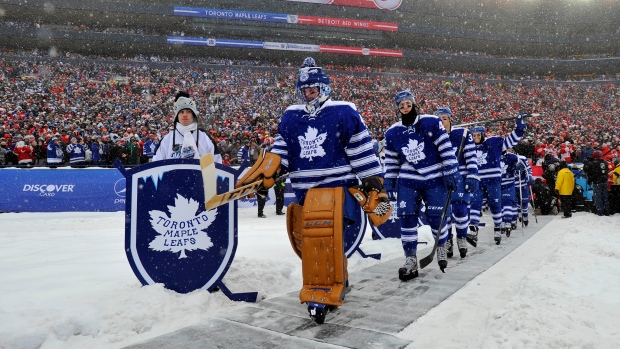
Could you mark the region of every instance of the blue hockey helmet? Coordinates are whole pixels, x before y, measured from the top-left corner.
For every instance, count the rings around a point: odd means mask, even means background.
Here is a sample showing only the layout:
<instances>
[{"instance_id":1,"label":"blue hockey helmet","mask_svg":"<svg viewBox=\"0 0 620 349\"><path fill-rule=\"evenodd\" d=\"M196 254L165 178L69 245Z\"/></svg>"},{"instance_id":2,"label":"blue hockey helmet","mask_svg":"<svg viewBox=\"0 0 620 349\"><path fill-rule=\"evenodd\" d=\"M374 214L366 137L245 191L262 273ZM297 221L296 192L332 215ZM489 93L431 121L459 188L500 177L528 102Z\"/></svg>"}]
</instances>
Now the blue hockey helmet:
<instances>
[{"instance_id":1,"label":"blue hockey helmet","mask_svg":"<svg viewBox=\"0 0 620 349\"><path fill-rule=\"evenodd\" d=\"M481 133L484 137L486 134L486 130L484 126L476 126L471 130L472 134L475 133Z\"/></svg>"},{"instance_id":2,"label":"blue hockey helmet","mask_svg":"<svg viewBox=\"0 0 620 349\"><path fill-rule=\"evenodd\" d=\"M415 99L414 95L407 89L408 90L404 90L397 93L394 99L395 104L397 108L402 101L407 100L411 100L414 106L416 106Z\"/></svg>"},{"instance_id":3,"label":"blue hockey helmet","mask_svg":"<svg viewBox=\"0 0 620 349\"><path fill-rule=\"evenodd\" d=\"M300 74L297 80L296 89L297 89L297 93L300 98L306 105L308 111L312 114L318 109L321 103L327 100L331 92L330 81L329 77L323 73L321 67L309 67L300 69ZM311 100L307 100L303 90L311 87L318 87L318 96Z\"/></svg>"},{"instance_id":4,"label":"blue hockey helmet","mask_svg":"<svg viewBox=\"0 0 620 349\"><path fill-rule=\"evenodd\" d=\"M445 115L449 115L451 118L452 114L451 109L448 107L441 107L443 108L438 108L436 112L435 113L436 116Z\"/></svg>"}]
</instances>

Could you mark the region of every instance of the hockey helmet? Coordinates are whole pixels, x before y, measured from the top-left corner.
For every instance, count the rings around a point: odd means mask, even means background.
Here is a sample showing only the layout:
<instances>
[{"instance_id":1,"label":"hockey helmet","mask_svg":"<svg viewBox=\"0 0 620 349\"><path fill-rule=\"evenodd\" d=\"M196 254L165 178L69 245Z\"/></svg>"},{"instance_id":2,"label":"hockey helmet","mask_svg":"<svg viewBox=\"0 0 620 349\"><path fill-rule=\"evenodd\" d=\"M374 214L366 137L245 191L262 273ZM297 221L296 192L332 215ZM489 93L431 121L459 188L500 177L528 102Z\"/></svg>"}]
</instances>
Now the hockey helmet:
<instances>
[{"instance_id":1,"label":"hockey helmet","mask_svg":"<svg viewBox=\"0 0 620 349\"><path fill-rule=\"evenodd\" d=\"M471 130L472 134L475 133L481 133L483 137L484 136L486 135L486 130L484 126L476 126Z\"/></svg>"},{"instance_id":2,"label":"hockey helmet","mask_svg":"<svg viewBox=\"0 0 620 349\"><path fill-rule=\"evenodd\" d=\"M397 93L394 99L395 105L397 109L399 105L402 101L407 100L411 100L413 105L416 106L415 99L414 95L409 91L411 90L404 90Z\"/></svg>"},{"instance_id":3,"label":"hockey helmet","mask_svg":"<svg viewBox=\"0 0 620 349\"><path fill-rule=\"evenodd\" d=\"M325 74L323 72L321 67L309 67L300 69L300 74L297 80L296 88L299 98L307 105L307 111L312 114L319 108L320 104L328 99L331 92L330 81L329 77ZM305 88L316 87L318 88L318 96L311 100L308 101L304 93Z\"/></svg>"},{"instance_id":4,"label":"hockey helmet","mask_svg":"<svg viewBox=\"0 0 620 349\"><path fill-rule=\"evenodd\" d=\"M447 115L449 115L451 118L452 114L451 109L448 107L444 107L437 109L437 111L435 113L436 116Z\"/></svg>"}]
</instances>

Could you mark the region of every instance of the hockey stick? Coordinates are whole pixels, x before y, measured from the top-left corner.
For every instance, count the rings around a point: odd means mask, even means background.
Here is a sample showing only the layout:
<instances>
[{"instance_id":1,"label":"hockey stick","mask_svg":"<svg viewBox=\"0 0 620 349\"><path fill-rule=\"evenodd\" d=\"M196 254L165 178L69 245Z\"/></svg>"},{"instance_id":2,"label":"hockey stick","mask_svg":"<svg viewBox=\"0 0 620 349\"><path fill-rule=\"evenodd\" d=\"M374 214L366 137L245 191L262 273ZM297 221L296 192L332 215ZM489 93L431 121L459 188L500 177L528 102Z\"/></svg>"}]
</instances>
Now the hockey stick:
<instances>
[{"instance_id":1,"label":"hockey stick","mask_svg":"<svg viewBox=\"0 0 620 349\"><path fill-rule=\"evenodd\" d=\"M454 188L449 188L448 191L446 201L443 209L439 226L436 234L434 243L433 248L430 254L420 260L420 268L422 269L429 265L433 261L434 255L438 246L439 239L441 234L446 217L447 211L450 204L452 192L453 192ZM462 153L467 135L468 130L464 129L460 145L456 156L457 162L457 172L459 165L459 159Z\"/></svg>"},{"instance_id":2,"label":"hockey stick","mask_svg":"<svg viewBox=\"0 0 620 349\"><path fill-rule=\"evenodd\" d=\"M518 207L519 212L518 215L520 219L522 228L522 236L524 236L524 222L523 209L522 205L523 199L522 191L521 174L519 170L519 209Z\"/></svg>"},{"instance_id":3,"label":"hockey stick","mask_svg":"<svg viewBox=\"0 0 620 349\"><path fill-rule=\"evenodd\" d=\"M520 117L516 116L518 117L511 117L499 119L489 120L478 121L460 124L454 126L458 126L460 127L473 125L484 124L492 123L496 122L509 121L518 119ZM531 114L523 115L524 119L526 117L536 117L542 115L539 113L535 113Z\"/></svg>"},{"instance_id":4,"label":"hockey stick","mask_svg":"<svg viewBox=\"0 0 620 349\"><path fill-rule=\"evenodd\" d=\"M201 169L203 181L205 198L205 206L207 211L239 199L256 192L262 188L263 179L262 179L225 193L219 194L216 193L217 187L215 166L212 154L205 154L200 160ZM286 177L288 175L285 175L278 178L278 180Z\"/></svg>"},{"instance_id":5,"label":"hockey stick","mask_svg":"<svg viewBox=\"0 0 620 349\"><path fill-rule=\"evenodd\" d=\"M531 187L531 185L528 185L528 187L530 195L530 199L533 204L534 208L535 208L534 211L535 222L538 223L536 212L537 206L534 199Z\"/></svg>"}]
</instances>

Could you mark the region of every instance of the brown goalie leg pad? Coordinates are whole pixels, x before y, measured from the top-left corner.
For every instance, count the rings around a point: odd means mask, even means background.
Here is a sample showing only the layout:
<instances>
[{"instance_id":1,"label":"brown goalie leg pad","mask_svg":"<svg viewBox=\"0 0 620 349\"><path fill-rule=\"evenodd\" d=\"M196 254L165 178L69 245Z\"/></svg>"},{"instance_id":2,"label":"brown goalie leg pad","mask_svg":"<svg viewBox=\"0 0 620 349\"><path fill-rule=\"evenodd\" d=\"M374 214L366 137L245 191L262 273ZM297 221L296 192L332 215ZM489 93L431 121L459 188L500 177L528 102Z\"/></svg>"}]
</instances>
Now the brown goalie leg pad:
<instances>
[{"instance_id":1,"label":"brown goalie leg pad","mask_svg":"<svg viewBox=\"0 0 620 349\"><path fill-rule=\"evenodd\" d=\"M301 247L302 235L302 226L303 228L302 214L303 206L296 203L291 203L287 208L287 213L286 217L287 225L287 230L290 242L293 249L296 254L302 259L302 251Z\"/></svg>"},{"instance_id":2,"label":"brown goalie leg pad","mask_svg":"<svg viewBox=\"0 0 620 349\"><path fill-rule=\"evenodd\" d=\"M302 234L302 261L303 287L300 293L300 303L315 302L328 305L340 306L344 303L346 270L346 259L343 246L343 214L344 190L341 186L336 188L319 188L311 189L307 192L302 214L303 223Z\"/></svg>"}]
</instances>

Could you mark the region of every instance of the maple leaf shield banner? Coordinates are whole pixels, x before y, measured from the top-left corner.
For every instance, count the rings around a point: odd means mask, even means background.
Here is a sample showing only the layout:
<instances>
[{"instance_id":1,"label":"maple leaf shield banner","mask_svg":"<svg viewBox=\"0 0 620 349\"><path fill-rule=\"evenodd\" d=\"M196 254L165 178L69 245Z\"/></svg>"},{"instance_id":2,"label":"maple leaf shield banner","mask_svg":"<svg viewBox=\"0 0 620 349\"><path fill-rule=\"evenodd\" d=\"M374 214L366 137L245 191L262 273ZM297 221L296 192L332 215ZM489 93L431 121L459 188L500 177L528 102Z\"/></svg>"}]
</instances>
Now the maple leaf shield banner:
<instances>
[{"instance_id":1,"label":"maple leaf shield banner","mask_svg":"<svg viewBox=\"0 0 620 349\"><path fill-rule=\"evenodd\" d=\"M226 273L234 257L237 245L237 230L236 203L224 205L212 210L206 210L201 171L198 160L173 159L150 163L126 170L120 165L116 166L125 176L127 189L125 219L125 252L134 273L143 285L161 283L168 289L181 293L187 293L199 289L212 290L217 286L224 290L222 279ZM235 175L229 167L217 164L217 192L226 192L234 189Z\"/></svg>"}]
</instances>

